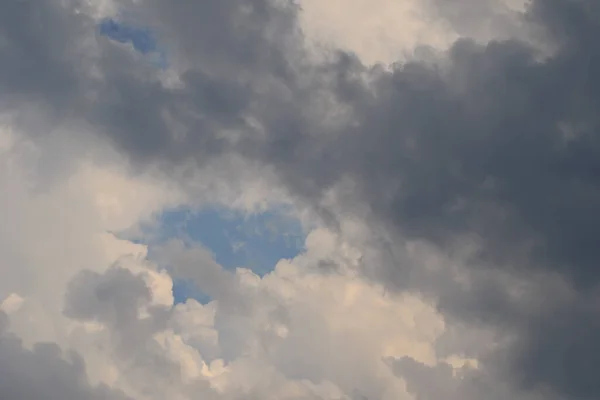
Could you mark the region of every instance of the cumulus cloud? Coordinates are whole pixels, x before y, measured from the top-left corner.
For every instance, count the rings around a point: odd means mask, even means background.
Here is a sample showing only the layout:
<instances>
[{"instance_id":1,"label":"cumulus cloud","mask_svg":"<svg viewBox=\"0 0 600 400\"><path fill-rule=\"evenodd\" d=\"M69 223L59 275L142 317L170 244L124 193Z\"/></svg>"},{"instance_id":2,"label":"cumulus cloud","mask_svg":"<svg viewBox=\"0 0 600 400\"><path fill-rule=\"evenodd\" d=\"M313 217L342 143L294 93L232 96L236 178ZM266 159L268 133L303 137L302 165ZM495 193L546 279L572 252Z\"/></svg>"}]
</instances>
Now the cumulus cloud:
<instances>
[{"instance_id":1,"label":"cumulus cloud","mask_svg":"<svg viewBox=\"0 0 600 400\"><path fill-rule=\"evenodd\" d=\"M107 387L117 388L132 398L212 398L216 399L269 398L347 399L357 395L386 399L410 398L402 377L395 376L385 358L407 355L428 365L437 365L434 342L445 329L443 319L433 306L417 296L387 293L381 285L363 280L355 273L356 252L340 251L339 238L333 232L315 231L307 242L307 252L291 260L282 260L271 273L261 278L248 270L226 271L212 260L213 268L225 283L213 286L213 301L204 305L193 300L174 306L160 301L162 287L171 284L156 272L157 266L149 262L131 265L125 260L101 273L84 270L71 279L66 292L65 315L70 318L67 346L77 350L100 369L92 379ZM163 260L184 267L178 274L200 282L207 278L188 266L195 264L199 270L208 261L205 250L170 244L163 251ZM323 274L318 261L326 257L345 267L345 272ZM23 307L26 300L12 296L2 306L18 319ZM29 327L38 326L40 321L29 321Z\"/></svg>"},{"instance_id":2,"label":"cumulus cloud","mask_svg":"<svg viewBox=\"0 0 600 400\"><path fill-rule=\"evenodd\" d=\"M598 354L598 221L598 51L595 42L600 30L600 7L592 0L533 0L527 5L502 1L371 2L369 12L361 12L357 0L338 10L334 3L289 2L284 0L70 1L0 1L0 106L3 124L0 136L0 300L12 323L1 331L2 368L10 378L0 385L3 398L256 399L421 399L542 398L593 399L600 395L593 367ZM214 203L250 212L277 202L292 204L309 233L304 254L279 262L274 271L261 278L248 270L225 271L202 246L173 238L149 254L147 245L119 235L149 223L166 208ZM158 66L128 43L103 36L100 27L104 17L142 27L154 35L167 64ZM209 304L188 301L173 307L172 278L189 280L213 299ZM319 57L314 57L313 41L324 34L337 33ZM406 31L391 29L381 13L403 15ZM325 23L314 19L331 5L336 8ZM359 36L383 28L385 39ZM415 47L422 44L434 47L426 56ZM397 63L387 64L403 48Z\"/></svg>"},{"instance_id":3,"label":"cumulus cloud","mask_svg":"<svg viewBox=\"0 0 600 400\"><path fill-rule=\"evenodd\" d=\"M446 50L460 37L469 37L482 43L499 38L527 37L527 27L522 23L524 0L445 1L433 0L418 1L410 0L353 0L349 1L333 0L325 2L313 0L302 0L298 2L302 10L298 20L308 41L317 51L327 49L340 49L358 54L363 63L370 65L378 63L389 64L428 54L426 50Z\"/></svg>"}]
</instances>

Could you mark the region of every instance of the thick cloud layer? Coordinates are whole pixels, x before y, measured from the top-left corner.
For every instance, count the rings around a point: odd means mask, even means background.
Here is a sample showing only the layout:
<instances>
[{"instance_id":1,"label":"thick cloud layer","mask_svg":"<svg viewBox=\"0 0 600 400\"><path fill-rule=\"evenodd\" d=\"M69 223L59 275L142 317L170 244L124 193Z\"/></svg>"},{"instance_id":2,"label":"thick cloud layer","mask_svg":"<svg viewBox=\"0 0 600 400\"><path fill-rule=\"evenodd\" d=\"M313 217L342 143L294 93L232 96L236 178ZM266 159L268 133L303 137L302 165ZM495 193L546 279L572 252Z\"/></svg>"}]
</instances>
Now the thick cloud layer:
<instances>
[{"instance_id":1,"label":"thick cloud layer","mask_svg":"<svg viewBox=\"0 0 600 400\"><path fill-rule=\"evenodd\" d=\"M217 347L202 339L195 366L214 378L217 374L199 355L232 365L226 383L172 384L182 376L161 351L135 342L137 337L151 342L170 335L177 314L193 302L170 311L168 301L154 305L148 278L159 280L154 264L142 265L143 274L97 266L70 279L76 271L62 274L58 294L68 287L64 319L75 324L100 324L113 348L108 362L126 374L116 387L152 399L152 389L139 383L158 374L171 383L161 390L192 399L195 391L226 398L344 398L397 398L410 392L418 399L548 398L596 399L600 393L593 366L600 353L596 343L598 310L600 211L599 119L600 93L598 35L600 31L600 6L590 0L533 0L524 12L496 13L505 3L457 1L455 8L442 1L429 4L435 16L464 36L447 48L389 66L369 66L358 56L341 49L318 58L308 49L300 24L301 7L284 1L250 0L110 1L110 8L128 23L141 25L154 32L169 64L161 69L129 46L98 35L99 12L94 2L49 0L42 2L8 0L0 1L0 106L18 132L50 153L46 138L50 130L89 131L76 149L107 143L125 157L139 179L148 169L168 176L183 193L192 186L185 180L219 165L241 165L264 172L270 186L283 190L295 205L321 217L316 221L341 237L336 252L319 252L318 244L293 264L310 257L303 272L283 265L263 280L243 273L229 274L202 251L171 244L162 249L160 259L214 297L214 325L205 329L221 336ZM427 349L416 355L386 336L401 324L404 295L435 302L440 316L430 309L429 319L443 321L444 330L432 322L412 342ZM366 308L363 325L336 319L339 303ZM0 294L31 295L36 290L13 277ZM499 39L481 41L477 20L490 20ZM454 366L440 355L474 358L477 365ZM289 294L305 284L321 303ZM373 299L369 306L347 300L353 290ZM346 284L345 300L327 298L326 293ZM355 245L360 256L335 258L347 250L341 243ZM145 207L153 212L170 204L163 200ZM386 289L399 298L389 301L376 291ZM250 372L261 369L269 378L262 381ZM20 398L0 389L7 399ZM73 160L86 156L70 151ZM374 344L390 340L386 349ZM18 355L39 356L18 349ZM412 335L406 327L396 334Z\"/></svg>"}]
</instances>

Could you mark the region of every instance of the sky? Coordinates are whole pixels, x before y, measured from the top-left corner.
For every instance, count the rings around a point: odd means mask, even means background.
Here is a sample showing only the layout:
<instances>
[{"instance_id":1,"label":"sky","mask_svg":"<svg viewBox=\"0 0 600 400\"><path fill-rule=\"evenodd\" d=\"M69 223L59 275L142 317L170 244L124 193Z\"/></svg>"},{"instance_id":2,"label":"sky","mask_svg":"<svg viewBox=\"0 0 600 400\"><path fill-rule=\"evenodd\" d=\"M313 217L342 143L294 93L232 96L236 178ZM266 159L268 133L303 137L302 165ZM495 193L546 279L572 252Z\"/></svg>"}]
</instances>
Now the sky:
<instances>
[{"instance_id":1,"label":"sky","mask_svg":"<svg viewBox=\"0 0 600 400\"><path fill-rule=\"evenodd\" d=\"M289 218L283 211L275 208L271 211L249 214L210 207L197 212L190 210L174 210L161 213L157 230L160 236L154 243L159 247L162 242L171 238L179 238L191 243L199 243L211 252L216 262L226 269L233 270L239 267L248 268L261 277L273 270L280 259L292 259L304 249L305 234L298 220ZM174 281L173 292L175 303L185 302L188 297L192 297L202 302L206 302L210 299L200 293L187 281Z\"/></svg>"},{"instance_id":2,"label":"sky","mask_svg":"<svg viewBox=\"0 0 600 400\"><path fill-rule=\"evenodd\" d=\"M8 400L442 400L594 400L600 398L595 364L600 356L600 253L597 242L600 232L600 73L600 5L591 0L251 0L45 0L0 0L0 249L0 398Z\"/></svg>"}]
</instances>

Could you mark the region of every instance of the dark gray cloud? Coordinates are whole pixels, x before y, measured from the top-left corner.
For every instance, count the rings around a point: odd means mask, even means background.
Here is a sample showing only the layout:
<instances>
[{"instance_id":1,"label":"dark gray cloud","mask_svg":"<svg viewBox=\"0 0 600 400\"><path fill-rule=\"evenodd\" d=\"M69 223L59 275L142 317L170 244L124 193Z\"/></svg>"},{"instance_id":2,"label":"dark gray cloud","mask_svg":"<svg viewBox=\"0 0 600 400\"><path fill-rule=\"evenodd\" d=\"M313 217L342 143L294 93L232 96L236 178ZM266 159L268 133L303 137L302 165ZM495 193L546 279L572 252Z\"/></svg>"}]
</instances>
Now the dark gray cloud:
<instances>
[{"instance_id":1,"label":"dark gray cloud","mask_svg":"<svg viewBox=\"0 0 600 400\"><path fill-rule=\"evenodd\" d=\"M288 91L287 84L293 82L294 76L284 55L294 38L293 7L275 7L267 0L244 2L236 0L200 2L180 0L174 8L163 2L151 1L140 4L122 1L123 14L132 16L131 24L139 20L152 29L163 40L158 44L167 48L171 63L181 66L181 84L177 88L166 87L158 74L158 68L128 46L99 35L98 23L87 15L85 2L74 0L65 2L53 0L40 5L30 0L6 0L1 3L0 57L3 61L0 101L4 108L20 113L22 123L32 126L30 110L34 110L38 119L41 110L44 117L31 131L43 134L68 120L101 133L137 160L143 162L164 158L172 162L180 162L188 157L200 162L227 151L229 141L219 136L220 131L250 129L244 118L254 102L271 95L273 85Z\"/></svg>"},{"instance_id":2,"label":"dark gray cloud","mask_svg":"<svg viewBox=\"0 0 600 400\"><path fill-rule=\"evenodd\" d=\"M0 311L0 398L8 400L35 399L68 400L125 400L130 399L125 394L103 385L93 386L88 382L83 359L76 353L63 354L62 350L55 344L49 343L36 343L31 350L24 348L19 339L7 332L8 326L8 317Z\"/></svg>"},{"instance_id":3,"label":"dark gray cloud","mask_svg":"<svg viewBox=\"0 0 600 400\"><path fill-rule=\"evenodd\" d=\"M115 338L116 347L122 356L142 349L153 334L165 328L170 311L164 307L151 304L152 296L142 274L134 274L127 269L114 266L102 274L87 270L78 273L69 283L66 295L64 314L70 318L82 321L96 321L106 326ZM144 310L149 314L150 318L142 318L139 310Z\"/></svg>"},{"instance_id":4,"label":"dark gray cloud","mask_svg":"<svg viewBox=\"0 0 600 400\"><path fill-rule=\"evenodd\" d=\"M95 320L121 330L138 319L139 309L149 303L151 299L151 293L143 279L135 275L128 270L115 267L108 270L104 275L91 271L85 270L76 275L70 282L66 297L65 313L68 317L81 320Z\"/></svg>"},{"instance_id":5,"label":"dark gray cloud","mask_svg":"<svg viewBox=\"0 0 600 400\"><path fill-rule=\"evenodd\" d=\"M597 338L600 333L600 325L597 318L599 307L598 292L588 294L578 294L555 304L550 303L542 312L534 316L523 328L520 336L505 362L507 368L513 372L520 386L527 389L543 387L547 385L559 389L559 392L575 399L596 399L600 390L600 385L594 375L600 350Z\"/></svg>"},{"instance_id":6,"label":"dark gray cloud","mask_svg":"<svg viewBox=\"0 0 600 400\"><path fill-rule=\"evenodd\" d=\"M78 81L82 64L71 62L81 57L80 38L87 36L90 28L94 30L93 21L75 15L75 2L65 2L65 7L58 7L56 2L49 2L39 5L31 0L1 2L0 31L0 56L3 62L0 86L2 93L3 105L7 105L8 95L12 104L19 100L53 100L45 105L64 105L70 95L77 91Z\"/></svg>"},{"instance_id":7,"label":"dark gray cloud","mask_svg":"<svg viewBox=\"0 0 600 400\"><path fill-rule=\"evenodd\" d=\"M155 334L166 330L172 309L164 306L152 304L151 292L142 273L136 274L117 265L102 273L84 270L77 274L70 282L66 292L64 313L67 317L80 321L98 321L108 335L108 340L102 345L120 371L121 379L151 395L162 397L172 395L173 382L182 382L181 366L167 356L156 340ZM149 381L148 376L154 377Z\"/></svg>"},{"instance_id":8,"label":"dark gray cloud","mask_svg":"<svg viewBox=\"0 0 600 400\"><path fill-rule=\"evenodd\" d=\"M518 40L501 40L482 45L462 38L437 63L407 62L387 71L377 67L368 70L356 57L339 51L326 62L310 63L303 50L295 16L297 9L267 1L150 1L124 5L130 13L156 31L166 49L172 49L172 62L181 72L181 86L164 86L152 66L122 45L95 36L92 20L57 1L43 2L7 0L0 3L0 100L10 108L31 104L47 109L57 123L65 117L86 123L118 145L140 167L156 162L171 165L193 159L200 164L230 151L273 167L290 192L316 205L326 190L346 177L356 183L356 192L344 201L344 212L352 212L355 204L367 204L377 222L387 225L399 238L422 239L448 250L467 237L477 241L480 250L466 261L472 284L468 291L447 283L430 289L442 300L439 307L452 317L502 328L513 339L485 361L498 367L515 386L539 393L548 389L570 400L599 398L593 363L600 353L595 340L598 330L594 317L600 310L590 298L600 282L600 248L596 242L600 236L600 137L600 47L595 43L600 32L600 6L591 0L533 0L524 20L544 33L555 51L549 56ZM572 295L566 299L542 289L547 280L560 280ZM521 280L534 289L529 296L514 297L506 283ZM240 131L240 140L222 136L225 131ZM383 265L378 278L391 276ZM94 46L82 46L90 39Z\"/></svg>"},{"instance_id":9,"label":"dark gray cloud","mask_svg":"<svg viewBox=\"0 0 600 400\"><path fill-rule=\"evenodd\" d=\"M504 367L519 386L537 393L551 388L566 398L593 399L599 394L593 371L594 360L600 355L594 338L598 331L593 316L599 312L596 302L590 300L599 282L597 243L600 214L597 210L600 178L598 160L599 53L595 42L600 24L598 5L584 1L533 2L528 18L545 29L549 39L557 46L554 54L543 61L533 48L515 41L492 42L484 47L465 40L456 43L448 54L450 63L438 68L412 62L378 78L372 97L359 83L349 92L345 78L339 98L351 105L357 122L340 144L348 146L337 151L356 156L343 167L346 174L349 170L363 188L362 195L380 217L404 235L451 247L459 237L475 237L482 249L470 262L472 286L467 290L442 286L440 307L462 318L493 324L509 333L513 339L485 362ZM496 278L501 272L529 282L539 292L519 299L510 294L509 282ZM562 298L564 291L551 292L539 289L544 281L557 273L573 286L574 298Z\"/></svg>"},{"instance_id":10,"label":"dark gray cloud","mask_svg":"<svg viewBox=\"0 0 600 400\"><path fill-rule=\"evenodd\" d=\"M407 357L391 361L391 368L398 376L402 376L406 380L408 391L414 395L417 400L436 400L440 399L457 400L461 399L477 400L481 399L492 400L500 400L508 398L522 400L549 400L558 398L550 392L542 393L515 391L513 387L504 383L502 377L494 376L494 371L481 371L468 366L456 369L446 363L441 363L433 367L427 366Z\"/></svg>"}]
</instances>

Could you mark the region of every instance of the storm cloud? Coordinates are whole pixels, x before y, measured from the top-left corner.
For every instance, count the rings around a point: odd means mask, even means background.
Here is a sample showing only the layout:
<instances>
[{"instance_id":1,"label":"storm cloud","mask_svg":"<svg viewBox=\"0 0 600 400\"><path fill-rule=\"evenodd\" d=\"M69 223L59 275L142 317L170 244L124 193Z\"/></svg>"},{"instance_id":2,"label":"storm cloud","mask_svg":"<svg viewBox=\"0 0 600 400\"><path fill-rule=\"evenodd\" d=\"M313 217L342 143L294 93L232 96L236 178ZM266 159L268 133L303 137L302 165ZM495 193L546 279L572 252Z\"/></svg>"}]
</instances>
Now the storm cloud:
<instances>
[{"instance_id":1,"label":"storm cloud","mask_svg":"<svg viewBox=\"0 0 600 400\"><path fill-rule=\"evenodd\" d=\"M539 398L595 399L600 396L594 365L600 356L597 296L600 282L600 135L600 5L591 0L533 0L519 18L538 35L534 41L511 38L480 41L464 36L447 50L435 52L426 60L408 59L389 66L364 64L358 55L336 49L319 58L306 47L298 18L302 7L285 1L237 0L114 2L123 15L153 32L168 58L168 67L162 70L127 45L99 35L97 22L85 11L86 1L0 1L0 105L25 115L32 110L42 110L39 124L56 127L70 124L89 127L98 137L115 145L137 171L158 166L168 172L191 163L197 168L231 154L273 171L277 181L291 196L332 217L366 211L367 222L387 231L379 246L394 249L408 242L422 242L445 254L456 254L468 243L473 246L456 270L443 267L426 278L421 265L398 258L392 250L380 265L362 265L364 274L393 291L421 292L433 297L447 320L498 331L502 341L481 355L481 368L467 372L474 384L454 382L449 366L428 367L411 360L395 360L390 368L404 378L417 399L433 400L454 392L448 398L499 399L512 393ZM83 301L88 288L84 285L69 309L78 317L95 304ZM353 189L334 204L323 205L326 195L348 181ZM437 10L460 22L447 4ZM419 381L431 380L448 389L435 390ZM99 277L79 277L81 285Z\"/></svg>"}]
</instances>

